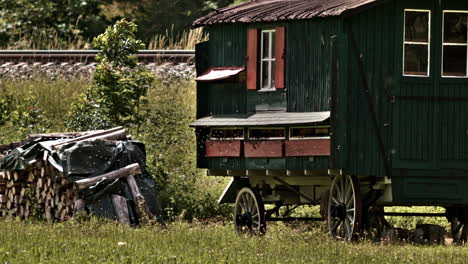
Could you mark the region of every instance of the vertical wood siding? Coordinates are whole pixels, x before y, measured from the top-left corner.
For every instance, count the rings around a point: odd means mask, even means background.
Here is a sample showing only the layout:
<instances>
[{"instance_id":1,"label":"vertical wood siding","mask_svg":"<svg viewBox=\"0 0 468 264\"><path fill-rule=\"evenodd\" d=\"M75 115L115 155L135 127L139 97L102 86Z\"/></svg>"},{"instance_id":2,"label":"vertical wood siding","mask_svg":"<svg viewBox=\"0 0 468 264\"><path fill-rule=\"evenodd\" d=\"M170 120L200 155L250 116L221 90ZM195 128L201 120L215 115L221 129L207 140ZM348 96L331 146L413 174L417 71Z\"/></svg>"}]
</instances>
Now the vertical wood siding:
<instances>
[{"instance_id":1,"label":"vertical wood siding","mask_svg":"<svg viewBox=\"0 0 468 264\"><path fill-rule=\"evenodd\" d=\"M339 101L346 101L346 103L336 105L341 124L340 129L337 133L338 140L344 149L341 150L334 165L343 168L345 173L357 175L385 175L384 166L384 160L378 148L378 138L372 123L371 114L368 108L366 98L362 92L364 84L359 73L359 64L356 57L362 58L365 76L369 85L372 102L375 107L378 126L384 142L386 152L390 154L391 134L390 124L391 118L387 95L394 89L398 82L395 76L395 47L396 43L395 36L395 10L393 2L378 6L344 20L343 33L347 38L347 49L341 52L339 56L348 56L339 58L341 70L340 74L341 78L346 77L346 81L340 80L339 95L347 98L338 98ZM349 30L353 32L359 54L355 54ZM343 41L343 37L337 41Z\"/></svg>"},{"instance_id":2,"label":"vertical wood siding","mask_svg":"<svg viewBox=\"0 0 468 264\"><path fill-rule=\"evenodd\" d=\"M287 52L286 53L286 84L288 99L288 112L303 112L326 111L330 110L331 91L330 87L331 73L331 48L332 38L338 34L339 20L331 18L308 21L293 22L288 25L286 31L287 36L286 41Z\"/></svg>"}]
</instances>

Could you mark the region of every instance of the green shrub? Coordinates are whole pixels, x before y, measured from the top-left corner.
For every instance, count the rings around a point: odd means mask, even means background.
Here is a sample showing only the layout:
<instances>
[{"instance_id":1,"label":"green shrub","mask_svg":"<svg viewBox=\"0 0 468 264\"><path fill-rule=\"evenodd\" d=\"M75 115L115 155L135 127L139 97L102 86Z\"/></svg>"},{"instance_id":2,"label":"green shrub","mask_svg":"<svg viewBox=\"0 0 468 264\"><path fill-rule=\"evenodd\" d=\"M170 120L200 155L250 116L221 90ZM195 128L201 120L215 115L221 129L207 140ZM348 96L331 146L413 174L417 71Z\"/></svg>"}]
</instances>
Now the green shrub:
<instances>
[{"instance_id":1,"label":"green shrub","mask_svg":"<svg viewBox=\"0 0 468 264\"><path fill-rule=\"evenodd\" d=\"M94 74L94 79L93 83L86 92L78 101L73 104L66 125L69 129L76 130L81 130L102 129L114 126L132 126L138 129L142 121L142 117L140 113L140 108L143 103L142 97L146 95L148 89L152 84L154 79L151 73L147 71L144 67L137 64L137 59L135 55L139 49L145 48L142 42L136 39L135 34L137 28L135 24L122 19L112 27L109 27L106 32L98 36L94 41L96 48L102 50L96 58L98 65Z\"/></svg>"},{"instance_id":2,"label":"green shrub","mask_svg":"<svg viewBox=\"0 0 468 264\"><path fill-rule=\"evenodd\" d=\"M0 127L2 128L2 132L0 135L0 142L8 143L5 141L19 141L33 131L37 133L46 131L49 126L49 123L40 107L39 107L37 99L32 92L28 92L20 96L16 96L10 91L6 91L5 87L0 87L1 92L0 99Z\"/></svg>"},{"instance_id":3,"label":"green shrub","mask_svg":"<svg viewBox=\"0 0 468 264\"><path fill-rule=\"evenodd\" d=\"M168 84L159 81L149 90L148 97L149 104L144 109L145 120L139 138L146 144L148 152L148 166L155 177L161 189L160 194L165 213L167 218L181 217L188 220L195 218L208 218L218 216L226 216L231 212L230 207L217 205L217 198L226 184L226 180L218 180L202 175L206 171L196 169L196 147L195 132L188 126L195 118L196 109L195 104L196 98L194 82L189 81L173 82Z\"/></svg>"}]
</instances>

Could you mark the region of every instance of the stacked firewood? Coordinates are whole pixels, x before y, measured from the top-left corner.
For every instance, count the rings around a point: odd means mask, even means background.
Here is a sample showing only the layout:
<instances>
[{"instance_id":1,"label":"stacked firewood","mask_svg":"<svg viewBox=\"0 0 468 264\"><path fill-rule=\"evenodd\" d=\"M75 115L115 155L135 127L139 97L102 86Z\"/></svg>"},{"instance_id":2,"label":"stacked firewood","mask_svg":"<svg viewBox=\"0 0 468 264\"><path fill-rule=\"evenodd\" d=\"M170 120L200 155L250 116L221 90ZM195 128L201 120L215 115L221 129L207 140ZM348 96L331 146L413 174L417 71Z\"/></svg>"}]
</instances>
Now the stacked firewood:
<instances>
[{"instance_id":1,"label":"stacked firewood","mask_svg":"<svg viewBox=\"0 0 468 264\"><path fill-rule=\"evenodd\" d=\"M35 159L25 170L5 171L0 171L0 216L18 217L24 219L31 217L40 218L55 222L65 221L73 217L75 212L85 206L84 201L80 199L80 192L106 180L115 180L121 178L125 178L135 204L136 212L140 221L152 218L151 214L133 176L143 174L138 162L125 167L95 177L74 181L68 178L59 170L48 162L49 156L48 151L44 151L42 156ZM92 131L81 133L75 135L65 134L71 138L59 140L50 145L53 150L59 150L63 145L76 142L100 140L127 140L126 130L119 127L103 131ZM127 201L124 197L113 195L112 200L115 213L120 223L130 224ZM56 136L47 133L47 137Z\"/></svg>"},{"instance_id":2,"label":"stacked firewood","mask_svg":"<svg viewBox=\"0 0 468 264\"><path fill-rule=\"evenodd\" d=\"M78 190L74 182L69 180L63 176L63 173L48 165L47 161L37 161L28 170L10 171L6 171L0 172L0 215L5 216L19 217L23 219L33 216L46 219L50 221L64 221L68 219L73 215L75 202L78 198Z\"/></svg>"}]
</instances>

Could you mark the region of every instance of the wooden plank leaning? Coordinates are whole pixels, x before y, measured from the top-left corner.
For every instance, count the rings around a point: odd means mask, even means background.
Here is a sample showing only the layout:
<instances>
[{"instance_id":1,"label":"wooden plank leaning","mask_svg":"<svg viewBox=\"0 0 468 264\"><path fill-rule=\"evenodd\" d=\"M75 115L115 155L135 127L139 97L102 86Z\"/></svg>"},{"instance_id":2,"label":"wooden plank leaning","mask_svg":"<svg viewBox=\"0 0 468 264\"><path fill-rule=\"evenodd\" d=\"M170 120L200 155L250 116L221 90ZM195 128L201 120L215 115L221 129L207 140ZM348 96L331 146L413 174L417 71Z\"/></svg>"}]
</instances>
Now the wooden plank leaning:
<instances>
[{"instance_id":1,"label":"wooden plank leaning","mask_svg":"<svg viewBox=\"0 0 468 264\"><path fill-rule=\"evenodd\" d=\"M51 146L52 149L58 149L62 147L63 145L67 144L72 143L89 140L90 141L98 139L124 139L126 135L125 129L122 127L117 127L107 130L103 131L99 131L75 138L71 139L64 140L52 145ZM124 138L121 137L123 136Z\"/></svg>"}]
</instances>

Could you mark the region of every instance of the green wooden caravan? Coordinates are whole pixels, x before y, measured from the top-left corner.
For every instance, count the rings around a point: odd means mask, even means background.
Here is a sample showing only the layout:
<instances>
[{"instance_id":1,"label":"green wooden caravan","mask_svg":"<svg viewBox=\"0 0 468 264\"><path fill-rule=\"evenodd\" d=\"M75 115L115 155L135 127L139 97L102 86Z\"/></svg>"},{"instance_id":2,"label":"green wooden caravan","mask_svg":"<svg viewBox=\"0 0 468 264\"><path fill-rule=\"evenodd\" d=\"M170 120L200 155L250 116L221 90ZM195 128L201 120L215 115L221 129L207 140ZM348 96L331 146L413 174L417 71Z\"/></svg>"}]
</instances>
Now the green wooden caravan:
<instances>
[{"instance_id":1,"label":"green wooden caravan","mask_svg":"<svg viewBox=\"0 0 468 264\"><path fill-rule=\"evenodd\" d=\"M454 233L466 228L461 239L467 240L468 223L468 1L446 0L255 0L246 3L218 10L194 22L194 27L204 27L210 39L196 46L197 90L197 119L192 125L196 130L198 167L208 169L209 175L233 177L220 199L221 203L235 203L235 225L238 232L264 233L267 220L288 220L276 217L279 207L293 205L320 205L323 219L327 219L331 238L351 239L372 226L371 214L383 214L383 206L408 205L444 206L447 210L445 214L454 227ZM265 204L274 205L273 209L265 210Z\"/></svg>"}]
</instances>

